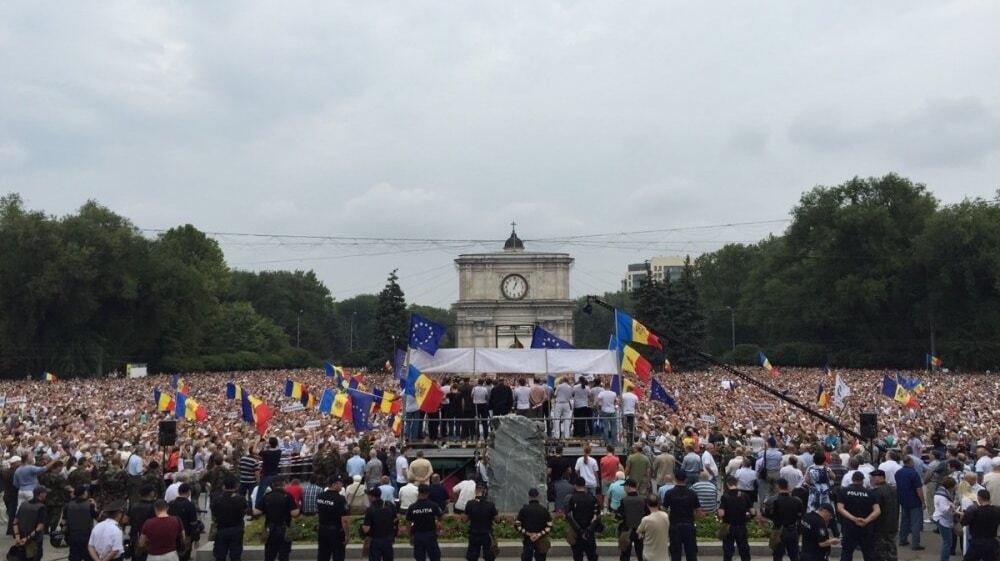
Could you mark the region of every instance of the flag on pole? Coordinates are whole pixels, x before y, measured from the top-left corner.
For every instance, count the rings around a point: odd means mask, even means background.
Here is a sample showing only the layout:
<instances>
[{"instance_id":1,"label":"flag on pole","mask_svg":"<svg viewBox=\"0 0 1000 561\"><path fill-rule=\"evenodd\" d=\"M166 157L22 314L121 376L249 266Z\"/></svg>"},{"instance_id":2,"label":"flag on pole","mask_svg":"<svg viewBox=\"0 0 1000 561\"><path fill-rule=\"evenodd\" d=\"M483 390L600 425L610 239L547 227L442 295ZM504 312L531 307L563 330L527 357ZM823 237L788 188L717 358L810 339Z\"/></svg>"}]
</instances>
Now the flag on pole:
<instances>
[{"instance_id":1,"label":"flag on pole","mask_svg":"<svg viewBox=\"0 0 1000 561\"><path fill-rule=\"evenodd\" d=\"M764 370L773 376L776 376L780 374L780 371L776 368L772 366L770 362L767 358L762 351L759 351L758 356L759 361Z\"/></svg>"},{"instance_id":2,"label":"flag on pole","mask_svg":"<svg viewBox=\"0 0 1000 561\"><path fill-rule=\"evenodd\" d=\"M242 401L243 391L241 386L232 382L226 383L226 399L229 400L240 399Z\"/></svg>"},{"instance_id":3,"label":"flag on pole","mask_svg":"<svg viewBox=\"0 0 1000 561\"><path fill-rule=\"evenodd\" d=\"M355 390L349 390L350 401L351 405L351 418L356 432L368 431L372 429L370 422L370 412L374 403L374 395Z\"/></svg>"},{"instance_id":4,"label":"flag on pole","mask_svg":"<svg viewBox=\"0 0 1000 561\"><path fill-rule=\"evenodd\" d=\"M662 370L666 373L672 373L672 365L669 359L665 357L664 360L664 370Z\"/></svg>"},{"instance_id":5,"label":"flag on pole","mask_svg":"<svg viewBox=\"0 0 1000 561\"><path fill-rule=\"evenodd\" d=\"M836 376L832 401L837 408L842 408L845 406L844 399L852 395L850 388L848 387L839 374L836 375Z\"/></svg>"},{"instance_id":6,"label":"flag on pole","mask_svg":"<svg viewBox=\"0 0 1000 561\"><path fill-rule=\"evenodd\" d=\"M932 369L937 368L943 366L943 360L940 358L929 353L926 356L926 362L928 369Z\"/></svg>"},{"instance_id":7,"label":"flag on pole","mask_svg":"<svg viewBox=\"0 0 1000 561\"><path fill-rule=\"evenodd\" d=\"M349 396L347 392L339 392L334 399L332 410L332 415L335 417L346 420L352 420L352 409Z\"/></svg>"},{"instance_id":8,"label":"flag on pole","mask_svg":"<svg viewBox=\"0 0 1000 561\"><path fill-rule=\"evenodd\" d=\"M573 349L575 347L566 341L558 337L536 324L533 329L532 335L531 348L534 349L546 348L551 349Z\"/></svg>"},{"instance_id":9,"label":"flag on pole","mask_svg":"<svg viewBox=\"0 0 1000 561\"><path fill-rule=\"evenodd\" d=\"M824 388L824 384L820 382L817 393L817 397L816 402L818 407L823 408L829 407L830 400L830 396L828 392Z\"/></svg>"},{"instance_id":10,"label":"flag on pole","mask_svg":"<svg viewBox=\"0 0 1000 561\"><path fill-rule=\"evenodd\" d=\"M646 359L635 349L629 345L625 344L622 351L621 371L625 372L635 374L644 382L650 381L652 370L652 364Z\"/></svg>"},{"instance_id":11,"label":"flag on pole","mask_svg":"<svg viewBox=\"0 0 1000 561\"><path fill-rule=\"evenodd\" d=\"M651 387L650 398L654 401L656 401L668 406L676 413L679 409L677 404L673 397L669 394L663 386L659 384L657 380L653 379L651 383Z\"/></svg>"},{"instance_id":12,"label":"flag on pole","mask_svg":"<svg viewBox=\"0 0 1000 561\"><path fill-rule=\"evenodd\" d=\"M439 384L428 376L422 373L415 367L411 364L409 367L409 373L406 386L406 393L413 395L421 411L432 413L437 410L444 398L444 393Z\"/></svg>"},{"instance_id":13,"label":"flag on pole","mask_svg":"<svg viewBox=\"0 0 1000 561\"><path fill-rule=\"evenodd\" d=\"M153 389L154 402L159 412L166 412L174 410L174 401L167 392L162 392L157 388Z\"/></svg>"},{"instance_id":14,"label":"flag on pole","mask_svg":"<svg viewBox=\"0 0 1000 561\"><path fill-rule=\"evenodd\" d=\"M628 315L616 309L615 314L617 339L619 343L630 342L634 342L653 347L662 350L663 348L661 341L657 336L650 332L648 328Z\"/></svg>"},{"instance_id":15,"label":"flag on pole","mask_svg":"<svg viewBox=\"0 0 1000 561\"><path fill-rule=\"evenodd\" d=\"M420 349L434 356L437 350L441 340L447 331L445 326L429 320L416 313L411 313L409 336L409 347Z\"/></svg>"},{"instance_id":16,"label":"flag on pole","mask_svg":"<svg viewBox=\"0 0 1000 561\"><path fill-rule=\"evenodd\" d=\"M44 375L44 380L48 382L54 382L58 380L58 378L53 374L49 372L45 372Z\"/></svg>"}]
</instances>

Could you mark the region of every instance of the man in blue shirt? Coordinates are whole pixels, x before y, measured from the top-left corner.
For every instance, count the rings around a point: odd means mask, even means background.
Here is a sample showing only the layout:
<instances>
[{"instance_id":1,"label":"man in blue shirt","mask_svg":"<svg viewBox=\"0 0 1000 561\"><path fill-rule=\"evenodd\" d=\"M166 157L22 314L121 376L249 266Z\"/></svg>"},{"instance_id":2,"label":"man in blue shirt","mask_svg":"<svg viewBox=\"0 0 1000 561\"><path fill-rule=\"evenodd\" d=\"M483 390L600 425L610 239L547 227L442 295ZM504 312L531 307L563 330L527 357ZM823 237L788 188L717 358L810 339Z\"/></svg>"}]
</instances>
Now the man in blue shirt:
<instances>
[{"instance_id":1,"label":"man in blue shirt","mask_svg":"<svg viewBox=\"0 0 1000 561\"><path fill-rule=\"evenodd\" d=\"M360 447L354 447L352 456L346 461L346 469L348 476L352 478L355 476L362 476L365 468L365 460L360 457Z\"/></svg>"},{"instance_id":2,"label":"man in blue shirt","mask_svg":"<svg viewBox=\"0 0 1000 561\"><path fill-rule=\"evenodd\" d=\"M920 534L922 527L924 503L923 482L919 474L914 468L914 461L912 455L906 455L903 460L903 467L898 470L895 475L897 493L900 511L899 546L911 545L912 550L922 550L925 548L920 545ZM911 541L906 541L909 536Z\"/></svg>"},{"instance_id":3,"label":"man in blue shirt","mask_svg":"<svg viewBox=\"0 0 1000 561\"><path fill-rule=\"evenodd\" d=\"M36 466L26 462L15 470L13 476L13 484L18 490L18 508L22 503L32 501L34 488L39 485L38 480L38 475L46 472L58 462L52 461L45 465L37 465L37 460L41 460L40 456L36 461Z\"/></svg>"}]
</instances>

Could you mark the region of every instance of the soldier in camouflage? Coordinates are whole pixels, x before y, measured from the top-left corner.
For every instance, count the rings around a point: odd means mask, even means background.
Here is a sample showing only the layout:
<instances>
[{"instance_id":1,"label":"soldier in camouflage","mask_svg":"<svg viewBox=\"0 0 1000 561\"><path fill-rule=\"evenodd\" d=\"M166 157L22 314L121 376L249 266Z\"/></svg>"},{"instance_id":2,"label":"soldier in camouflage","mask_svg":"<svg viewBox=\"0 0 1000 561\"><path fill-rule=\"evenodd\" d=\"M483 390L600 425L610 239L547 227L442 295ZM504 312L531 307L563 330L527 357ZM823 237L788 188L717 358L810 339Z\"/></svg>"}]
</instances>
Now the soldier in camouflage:
<instances>
[{"instance_id":1,"label":"soldier in camouflage","mask_svg":"<svg viewBox=\"0 0 1000 561\"><path fill-rule=\"evenodd\" d=\"M139 499L138 490L147 485L152 486L156 497L160 497L164 496L166 486L163 474L160 466L158 462L154 460L149 462L147 469L139 478L139 482L134 501Z\"/></svg>"},{"instance_id":2,"label":"soldier in camouflage","mask_svg":"<svg viewBox=\"0 0 1000 561\"><path fill-rule=\"evenodd\" d=\"M899 510L897 494L895 489L886 483L886 473L882 470L876 469L870 473L870 479L872 486L872 492L881 510L879 518L874 522L875 556L877 561L897 561L897 545Z\"/></svg>"},{"instance_id":3,"label":"soldier in camouflage","mask_svg":"<svg viewBox=\"0 0 1000 561\"><path fill-rule=\"evenodd\" d=\"M214 495L222 491L223 485L227 478L233 477L233 473L223 465L223 456L217 452L211 455L209 463L209 467L201 478L202 489L206 490L210 495Z\"/></svg>"},{"instance_id":4,"label":"soldier in camouflage","mask_svg":"<svg viewBox=\"0 0 1000 561\"><path fill-rule=\"evenodd\" d=\"M97 497L98 506L101 508L116 501L123 501L127 496L127 475L122 468L122 459L116 454L110 456L110 461L103 466L98 475L99 489Z\"/></svg>"},{"instance_id":5,"label":"soldier in camouflage","mask_svg":"<svg viewBox=\"0 0 1000 561\"><path fill-rule=\"evenodd\" d=\"M67 481L65 477L61 475L61 462L56 462L52 468L38 476L38 483L49 490L44 502L49 518L49 527L56 527L65 504L69 501L70 495L67 489Z\"/></svg>"},{"instance_id":6,"label":"soldier in camouflage","mask_svg":"<svg viewBox=\"0 0 1000 561\"><path fill-rule=\"evenodd\" d=\"M320 481L328 481L331 476L344 476L344 470L343 461L337 451L327 443L322 442L313 459L313 475Z\"/></svg>"}]
</instances>

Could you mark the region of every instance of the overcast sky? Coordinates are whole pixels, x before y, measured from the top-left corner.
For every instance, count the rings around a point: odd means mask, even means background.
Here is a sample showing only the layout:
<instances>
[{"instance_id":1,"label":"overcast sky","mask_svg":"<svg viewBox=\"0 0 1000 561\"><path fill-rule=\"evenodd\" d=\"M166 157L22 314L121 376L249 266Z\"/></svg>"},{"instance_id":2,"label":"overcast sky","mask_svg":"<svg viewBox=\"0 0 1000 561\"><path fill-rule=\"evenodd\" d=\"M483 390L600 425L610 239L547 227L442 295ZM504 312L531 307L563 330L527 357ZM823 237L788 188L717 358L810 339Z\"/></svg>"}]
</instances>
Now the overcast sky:
<instances>
[{"instance_id":1,"label":"overcast sky","mask_svg":"<svg viewBox=\"0 0 1000 561\"><path fill-rule=\"evenodd\" d=\"M214 232L503 240L515 219L524 239L785 219L804 189L894 171L926 184L946 204L971 196L989 197L1000 185L1000 47L998 2L559 2L360 2L348 5L326 1L258 4L243 2L5 2L0 5L0 192L19 191L30 206L61 216L93 197L143 228L156 229L187 223ZM389 270L398 267L409 301L446 307L457 295L454 253L498 248L497 244L388 244L357 246L278 239L221 236L229 264L243 268L313 268L338 299L380 289ZM684 230L588 244L528 243L528 249L569 251L577 258L571 289L576 295L617 289L626 264L657 254L697 254L729 241L753 241L786 225L776 223ZM657 239L646 248L617 244L623 239Z\"/></svg>"}]
</instances>

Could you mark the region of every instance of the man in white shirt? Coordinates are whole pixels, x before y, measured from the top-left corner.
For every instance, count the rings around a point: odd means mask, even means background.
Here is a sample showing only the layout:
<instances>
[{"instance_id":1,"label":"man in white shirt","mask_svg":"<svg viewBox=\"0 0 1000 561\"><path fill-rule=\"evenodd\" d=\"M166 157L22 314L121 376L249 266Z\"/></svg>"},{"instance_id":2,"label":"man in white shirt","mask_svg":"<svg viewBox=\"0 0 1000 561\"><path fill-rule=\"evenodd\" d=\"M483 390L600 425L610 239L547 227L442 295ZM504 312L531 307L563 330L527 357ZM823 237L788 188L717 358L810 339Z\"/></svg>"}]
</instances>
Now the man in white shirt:
<instances>
[{"instance_id":1,"label":"man in white shirt","mask_svg":"<svg viewBox=\"0 0 1000 561\"><path fill-rule=\"evenodd\" d=\"M591 434L591 420L588 418L592 416L590 408L589 395L585 379L581 377L578 384L573 387L573 397L572 401L573 407L574 425L573 437L583 437Z\"/></svg>"},{"instance_id":2,"label":"man in white shirt","mask_svg":"<svg viewBox=\"0 0 1000 561\"><path fill-rule=\"evenodd\" d=\"M584 481L588 491L592 494L596 494L598 482L598 474L599 466L596 460L590 456L591 450L590 446L585 446L583 450L583 455L577 460L574 470Z\"/></svg>"},{"instance_id":3,"label":"man in white shirt","mask_svg":"<svg viewBox=\"0 0 1000 561\"><path fill-rule=\"evenodd\" d=\"M454 505L454 510L455 514L463 514L467 503L475 497L476 484L474 479L466 479L453 486L452 493L455 498Z\"/></svg>"},{"instance_id":4,"label":"man in white shirt","mask_svg":"<svg viewBox=\"0 0 1000 561\"><path fill-rule=\"evenodd\" d=\"M518 386L513 390L513 394L515 405L515 409L518 414L525 416L531 416L530 396L531 390L524 378L518 379Z\"/></svg>"},{"instance_id":5,"label":"man in white shirt","mask_svg":"<svg viewBox=\"0 0 1000 561\"><path fill-rule=\"evenodd\" d=\"M979 445L976 450L977 458L974 470L977 475L980 482L982 481L984 476L992 470L992 458L989 457L988 452L985 446Z\"/></svg>"},{"instance_id":6,"label":"man in white shirt","mask_svg":"<svg viewBox=\"0 0 1000 561\"><path fill-rule=\"evenodd\" d=\"M164 499L168 504L174 501L179 496L179 488L182 483L186 482L188 478L185 473L177 473L174 477L172 483L165 489Z\"/></svg>"},{"instance_id":7,"label":"man in white shirt","mask_svg":"<svg viewBox=\"0 0 1000 561\"><path fill-rule=\"evenodd\" d=\"M488 403L489 395L489 390L485 384L485 380L480 379L478 384L473 387L471 391L471 395L476 414L477 419L480 425L482 432L482 438L488 438L489 432L489 407Z\"/></svg>"},{"instance_id":8,"label":"man in white shirt","mask_svg":"<svg viewBox=\"0 0 1000 561\"><path fill-rule=\"evenodd\" d=\"M573 406L573 387L567 382L566 378L562 378L554 390L554 403L552 411L552 436L555 438L569 438L571 435Z\"/></svg>"},{"instance_id":9,"label":"man in white shirt","mask_svg":"<svg viewBox=\"0 0 1000 561\"><path fill-rule=\"evenodd\" d=\"M118 500L105 507L104 512L107 518L98 524L92 529L88 543L88 549L92 560L103 561L111 561L119 558L124 554L123 533L119 525L122 518L122 512L124 508L124 504Z\"/></svg>"},{"instance_id":10,"label":"man in white shirt","mask_svg":"<svg viewBox=\"0 0 1000 561\"><path fill-rule=\"evenodd\" d=\"M627 442L634 442L635 424L635 417L638 398L630 389L621 395L621 399L623 420L623 424Z\"/></svg>"},{"instance_id":11,"label":"man in white shirt","mask_svg":"<svg viewBox=\"0 0 1000 561\"><path fill-rule=\"evenodd\" d=\"M406 485L409 463L405 456L405 455L409 450L409 446L404 446L401 450L395 461L395 475L394 480L397 493L402 486Z\"/></svg>"},{"instance_id":12,"label":"man in white shirt","mask_svg":"<svg viewBox=\"0 0 1000 561\"><path fill-rule=\"evenodd\" d=\"M617 394L609 389L605 389L599 393L597 401L599 405L601 421L604 438L606 444L616 446L618 441L617 432L617 407L619 400Z\"/></svg>"},{"instance_id":13,"label":"man in white shirt","mask_svg":"<svg viewBox=\"0 0 1000 561\"><path fill-rule=\"evenodd\" d=\"M412 481L401 487L398 494L399 498L399 508L401 512L405 512L412 504L418 500L418 486Z\"/></svg>"},{"instance_id":14,"label":"man in white shirt","mask_svg":"<svg viewBox=\"0 0 1000 561\"><path fill-rule=\"evenodd\" d=\"M145 470L145 465L142 456L144 450L142 446L136 446L133 453L129 455L126 461L126 471L129 476L138 476L143 474Z\"/></svg>"},{"instance_id":15,"label":"man in white shirt","mask_svg":"<svg viewBox=\"0 0 1000 561\"><path fill-rule=\"evenodd\" d=\"M878 469L885 472L885 477L888 484L893 487L896 487L895 474L902 466L898 461L899 457L898 452L893 451L889 451L887 455L887 459L878 466Z\"/></svg>"},{"instance_id":16,"label":"man in white shirt","mask_svg":"<svg viewBox=\"0 0 1000 561\"><path fill-rule=\"evenodd\" d=\"M709 481L713 483L718 489L718 481L719 471L717 463L714 458L713 454L715 445L711 443L707 443L702 454L703 471L708 472L709 476L710 476Z\"/></svg>"},{"instance_id":17,"label":"man in white shirt","mask_svg":"<svg viewBox=\"0 0 1000 561\"><path fill-rule=\"evenodd\" d=\"M793 455L788 458L788 464L779 470L779 477L785 479L788 483L790 489L794 489L800 487L804 481L804 475L799 466L799 458Z\"/></svg>"}]
</instances>

